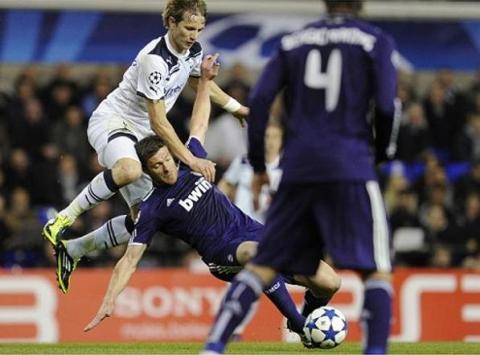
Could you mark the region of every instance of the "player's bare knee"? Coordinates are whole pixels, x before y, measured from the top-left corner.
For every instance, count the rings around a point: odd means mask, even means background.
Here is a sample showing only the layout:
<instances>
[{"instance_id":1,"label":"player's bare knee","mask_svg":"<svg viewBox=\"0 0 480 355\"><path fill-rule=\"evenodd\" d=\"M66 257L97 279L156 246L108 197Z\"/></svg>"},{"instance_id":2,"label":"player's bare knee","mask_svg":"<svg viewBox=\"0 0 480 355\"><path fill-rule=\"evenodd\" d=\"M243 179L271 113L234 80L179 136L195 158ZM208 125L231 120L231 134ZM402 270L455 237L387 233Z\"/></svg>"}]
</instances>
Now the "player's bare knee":
<instances>
[{"instance_id":1,"label":"player's bare knee","mask_svg":"<svg viewBox=\"0 0 480 355\"><path fill-rule=\"evenodd\" d=\"M250 261L255 255L256 254L258 242L248 241L245 242L241 243L237 249L236 253L237 261L242 265L244 265Z\"/></svg>"},{"instance_id":2,"label":"player's bare knee","mask_svg":"<svg viewBox=\"0 0 480 355\"><path fill-rule=\"evenodd\" d=\"M341 279L339 275L335 271L335 270L322 260L315 276L310 279L313 285L313 291L320 294L324 294L327 293L331 295L335 293L340 289L341 285Z\"/></svg>"},{"instance_id":3,"label":"player's bare knee","mask_svg":"<svg viewBox=\"0 0 480 355\"><path fill-rule=\"evenodd\" d=\"M118 185L123 186L133 182L140 178L142 175L142 171L141 164L137 161L128 158L126 159L122 159L117 162L112 169L113 177L115 181Z\"/></svg>"}]
</instances>

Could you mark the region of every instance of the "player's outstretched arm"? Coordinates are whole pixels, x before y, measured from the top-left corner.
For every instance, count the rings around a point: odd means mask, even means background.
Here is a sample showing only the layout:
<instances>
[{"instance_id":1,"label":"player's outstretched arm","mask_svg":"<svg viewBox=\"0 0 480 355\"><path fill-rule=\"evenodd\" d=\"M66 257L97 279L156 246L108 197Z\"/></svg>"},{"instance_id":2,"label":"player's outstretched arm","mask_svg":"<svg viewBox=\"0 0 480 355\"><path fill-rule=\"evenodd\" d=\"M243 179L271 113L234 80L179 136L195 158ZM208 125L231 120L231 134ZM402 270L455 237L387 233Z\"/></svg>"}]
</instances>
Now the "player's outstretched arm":
<instances>
[{"instance_id":1,"label":"player's outstretched arm","mask_svg":"<svg viewBox=\"0 0 480 355\"><path fill-rule=\"evenodd\" d=\"M218 53L214 55L207 55L202 62L201 67L201 76L198 82L196 96L193 108L191 123L190 135L199 139L202 144L204 143L205 137L208 127L211 110L211 106L209 92L209 83L218 75L219 65L217 61L218 57Z\"/></svg>"},{"instance_id":2,"label":"player's outstretched arm","mask_svg":"<svg viewBox=\"0 0 480 355\"><path fill-rule=\"evenodd\" d=\"M214 81L209 82L210 96L212 102L221 107L225 110L231 113L236 118L237 118L242 127L244 127L249 114L249 108L241 104L236 100L223 91ZM190 86L196 90L198 86L199 79L191 77L189 81Z\"/></svg>"},{"instance_id":3,"label":"player's outstretched arm","mask_svg":"<svg viewBox=\"0 0 480 355\"><path fill-rule=\"evenodd\" d=\"M101 321L112 314L114 309L115 301L118 296L124 289L128 283L132 275L135 271L138 263L143 254L146 249L147 245L129 245L124 255L117 263L114 269L105 295L101 307L93 319L84 329L85 333L96 327Z\"/></svg>"},{"instance_id":4,"label":"player's outstretched arm","mask_svg":"<svg viewBox=\"0 0 480 355\"><path fill-rule=\"evenodd\" d=\"M178 137L173 127L167 118L165 105L163 100L159 100L155 101L151 100L147 100L147 107L150 119L150 123L153 131L160 137L161 137L173 155L175 156L188 166L194 171L203 175L208 181L213 182L215 178L215 164L211 161L195 157L185 146Z\"/></svg>"}]
</instances>

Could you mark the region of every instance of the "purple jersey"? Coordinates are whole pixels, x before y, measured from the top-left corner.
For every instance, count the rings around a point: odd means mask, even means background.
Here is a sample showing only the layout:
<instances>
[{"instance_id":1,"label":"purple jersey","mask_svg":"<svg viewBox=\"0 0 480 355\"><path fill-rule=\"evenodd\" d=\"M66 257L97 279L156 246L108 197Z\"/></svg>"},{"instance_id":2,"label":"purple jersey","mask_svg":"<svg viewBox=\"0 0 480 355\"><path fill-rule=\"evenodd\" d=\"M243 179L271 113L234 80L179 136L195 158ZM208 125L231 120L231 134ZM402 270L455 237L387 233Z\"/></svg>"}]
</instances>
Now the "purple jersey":
<instances>
[{"instance_id":1,"label":"purple jersey","mask_svg":"<svg viewBox=\"0 0 480 355\"><path fill-rule=\"evenodd\" d=\"M256 172L264 171L264 135L269 109L276 95L283 89L286 112L286 138L281 165L284 173L283 182L363 181L375 179L374 156L371 145L373 136L368 114L374 102L378 119L391 122L387 126L392 127L395 109L394 101L396 93L396 70L393 63L395 42L378 28L350 17L328 17L283 37L279 48L265 68L251 96L250 102L251 112L249 120L249 158Z\"/></svg>"},{"instance_id":2,"label":"purple jersey","mask_svg":"<svg viewBox=\"0 0 480 355\"><path fill-rule=\"evenodd\" d=\"M132 238L131 243L149 244L155 233L161 231L169 235L180 238L197 250L202 257L208 262L213 260L219 249L233 241L261 231L263 227L260 223L250 218L234 205L230 201L216 186L211 184L200 175L194 172L182 163L179 170L177 182L173 185L157 186L150 195L141 203L139 215ZM191 137L187 145L188 149L197 157L205 158L207 154L201 143L195 138Z\"/></svg>"}]
</instances>

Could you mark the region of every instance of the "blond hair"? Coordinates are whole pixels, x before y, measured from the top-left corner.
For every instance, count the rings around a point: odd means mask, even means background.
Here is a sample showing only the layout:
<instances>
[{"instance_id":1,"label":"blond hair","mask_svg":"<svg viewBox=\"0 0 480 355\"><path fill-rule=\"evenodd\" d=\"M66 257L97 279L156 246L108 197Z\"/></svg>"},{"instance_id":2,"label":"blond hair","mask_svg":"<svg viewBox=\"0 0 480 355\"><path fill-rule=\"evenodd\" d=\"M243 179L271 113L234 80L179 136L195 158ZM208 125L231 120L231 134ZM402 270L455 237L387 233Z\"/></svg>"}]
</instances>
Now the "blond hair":
<instances>
[{"instance_id":1,"label":"blond hair","mask_svg":"<svg viewBox=\"0 0 480 355\"><path fill-rule=\"evenodd\" d=\"M177 23L183 20L185 13L198 14L204 17L208 16L207 15L207 6L205 0L169 0L166 5L162 15L164 25L167 29L169 26L168 21L171 16L175 21Z\"/></svg>"}]
</instances>

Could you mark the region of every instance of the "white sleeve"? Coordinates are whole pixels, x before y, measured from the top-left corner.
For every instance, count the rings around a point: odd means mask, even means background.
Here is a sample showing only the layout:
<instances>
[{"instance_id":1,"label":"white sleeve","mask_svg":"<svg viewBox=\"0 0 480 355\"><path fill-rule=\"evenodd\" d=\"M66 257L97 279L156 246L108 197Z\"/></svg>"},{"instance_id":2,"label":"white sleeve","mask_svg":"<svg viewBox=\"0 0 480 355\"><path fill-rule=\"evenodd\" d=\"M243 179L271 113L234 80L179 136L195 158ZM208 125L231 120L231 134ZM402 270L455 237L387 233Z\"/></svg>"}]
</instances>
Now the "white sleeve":
<instances>
[{"instance_id":1,"label":"white sleeve","mask_svg":"<svg viewBox=\"0 0 480 355\"><path fill-rule=\"evenodd\" d=\"M224 180L233 185L237 185L239 183L239 179L241 171L242 162L242 158L241 156L237 156L231 163L229 167L225 173L224 172L223 178Z\"/></svg>"},{"instance_id":2,"label":"white sleeve","mask_svg":"<svg viewBox=\"0 0 480 355\"><path fill-rule=\"evenodd\" d=\"M138 66L137 93L139 95L152 100L159 100L164 98L165 94L165 80L168 75L168 67L161 57L148 54L139 59Z\"/></svg>"}]
</instances>

